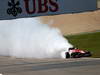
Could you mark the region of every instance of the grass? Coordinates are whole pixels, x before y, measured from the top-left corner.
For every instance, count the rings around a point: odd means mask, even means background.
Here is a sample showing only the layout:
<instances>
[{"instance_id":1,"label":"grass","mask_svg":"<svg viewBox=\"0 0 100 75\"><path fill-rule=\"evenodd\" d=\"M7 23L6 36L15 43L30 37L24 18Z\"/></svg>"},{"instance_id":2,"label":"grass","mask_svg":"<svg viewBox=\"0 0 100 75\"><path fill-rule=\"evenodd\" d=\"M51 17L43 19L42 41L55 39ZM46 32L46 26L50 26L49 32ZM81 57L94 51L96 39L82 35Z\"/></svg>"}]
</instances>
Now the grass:
<instances>
[{"instance_id":1,"label":"grass","mask_svg":"<svg viewBox=\"0 0 100 75\"><path fill-rule=\"evenodd\" d=\"M95 57L99 58L100 56L100 32L97 32L93 33L89 33L85 34L75 35L65 36L65 38L67 38L71 44L75 45L74 46L79 48L85 50L91 51L93 54L92 58L93 57Z\"/></svg>"}]
</instances>

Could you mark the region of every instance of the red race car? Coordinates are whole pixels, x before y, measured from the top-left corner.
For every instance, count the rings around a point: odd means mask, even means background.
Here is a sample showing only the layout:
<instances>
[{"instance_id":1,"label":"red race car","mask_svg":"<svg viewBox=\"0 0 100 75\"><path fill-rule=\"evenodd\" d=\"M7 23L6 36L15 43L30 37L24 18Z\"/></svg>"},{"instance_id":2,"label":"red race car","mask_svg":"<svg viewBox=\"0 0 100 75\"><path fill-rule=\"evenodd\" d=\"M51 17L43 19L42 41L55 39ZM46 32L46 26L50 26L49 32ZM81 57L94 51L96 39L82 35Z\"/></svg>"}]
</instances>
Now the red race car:
<instances>
[{"instance_id":1,"label":"red race car","mask_svg":"<svg viewBox=\"0 0 100 75\"><path fill-rule=\"evenodd\" d=\"M65 56L66 54L66 58L79 58L84 57L88 57L92 56L91 52L83 50L82 50L75 48L69 48L69 50L70 51L66 52Z\"/></svg>"}]
</instances>

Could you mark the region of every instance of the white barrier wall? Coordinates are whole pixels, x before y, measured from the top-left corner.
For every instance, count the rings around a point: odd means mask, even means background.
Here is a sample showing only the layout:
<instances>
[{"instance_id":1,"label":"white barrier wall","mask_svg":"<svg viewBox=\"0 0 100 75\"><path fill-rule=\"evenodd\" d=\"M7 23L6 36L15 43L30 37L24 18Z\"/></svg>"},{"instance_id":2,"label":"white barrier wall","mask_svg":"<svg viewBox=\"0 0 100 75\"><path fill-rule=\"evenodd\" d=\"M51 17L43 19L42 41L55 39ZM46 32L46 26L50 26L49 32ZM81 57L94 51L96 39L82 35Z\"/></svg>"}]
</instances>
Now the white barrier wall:
<instances>
[{"instance_id":1,"label":"white barrier wall","mask_svg":"<svg viewBox=\"0 0 100 75\"><path fill-rule=\"evenodd\" d=\"M100 10L100 0L97 0L97 8L99 8Z\"/></svg>"}]
</instances>

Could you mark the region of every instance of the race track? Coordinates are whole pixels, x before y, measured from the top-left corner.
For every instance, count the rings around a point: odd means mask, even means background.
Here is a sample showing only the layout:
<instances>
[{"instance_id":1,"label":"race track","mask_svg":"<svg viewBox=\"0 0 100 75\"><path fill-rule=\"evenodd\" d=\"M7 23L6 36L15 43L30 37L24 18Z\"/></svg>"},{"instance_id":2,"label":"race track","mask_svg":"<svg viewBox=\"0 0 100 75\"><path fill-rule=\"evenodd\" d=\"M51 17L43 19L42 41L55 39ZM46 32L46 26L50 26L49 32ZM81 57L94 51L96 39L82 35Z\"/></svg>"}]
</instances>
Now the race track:
<instances>
[{"instance_id":1,"label":"race track","mask_svg":"<svg viewBox=\"0 0 100 75\"><path fill-rule=\"evenodd\" d=\"M4 75L93 75L97 74L95 75L100 75L100 58L86 58L70 59L20 59L16 58L18 59L11 57L13 58L9 57L6 57L0 56L0 73L2 73Z\"/></svg>"}]
</instances>

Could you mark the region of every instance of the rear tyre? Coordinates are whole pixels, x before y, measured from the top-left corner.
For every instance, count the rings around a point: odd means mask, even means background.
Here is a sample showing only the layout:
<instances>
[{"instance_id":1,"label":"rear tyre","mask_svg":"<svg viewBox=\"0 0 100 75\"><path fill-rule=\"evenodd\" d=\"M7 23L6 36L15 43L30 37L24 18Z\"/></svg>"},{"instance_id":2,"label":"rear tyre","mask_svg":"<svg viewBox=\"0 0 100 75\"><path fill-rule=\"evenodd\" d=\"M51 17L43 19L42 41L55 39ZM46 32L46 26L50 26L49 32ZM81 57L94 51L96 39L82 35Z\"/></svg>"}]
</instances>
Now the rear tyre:
<instances>
[{"instance_id":1,"label":"rear tyre","mask_svg":"<svg viewBox=\"0 0 100 75\"><path fill-rule=\"evenodd\" d=\"M65 58L70 58L70 55L67 51L65 55L67 57Z\"/></svg>"}]
</instances>

